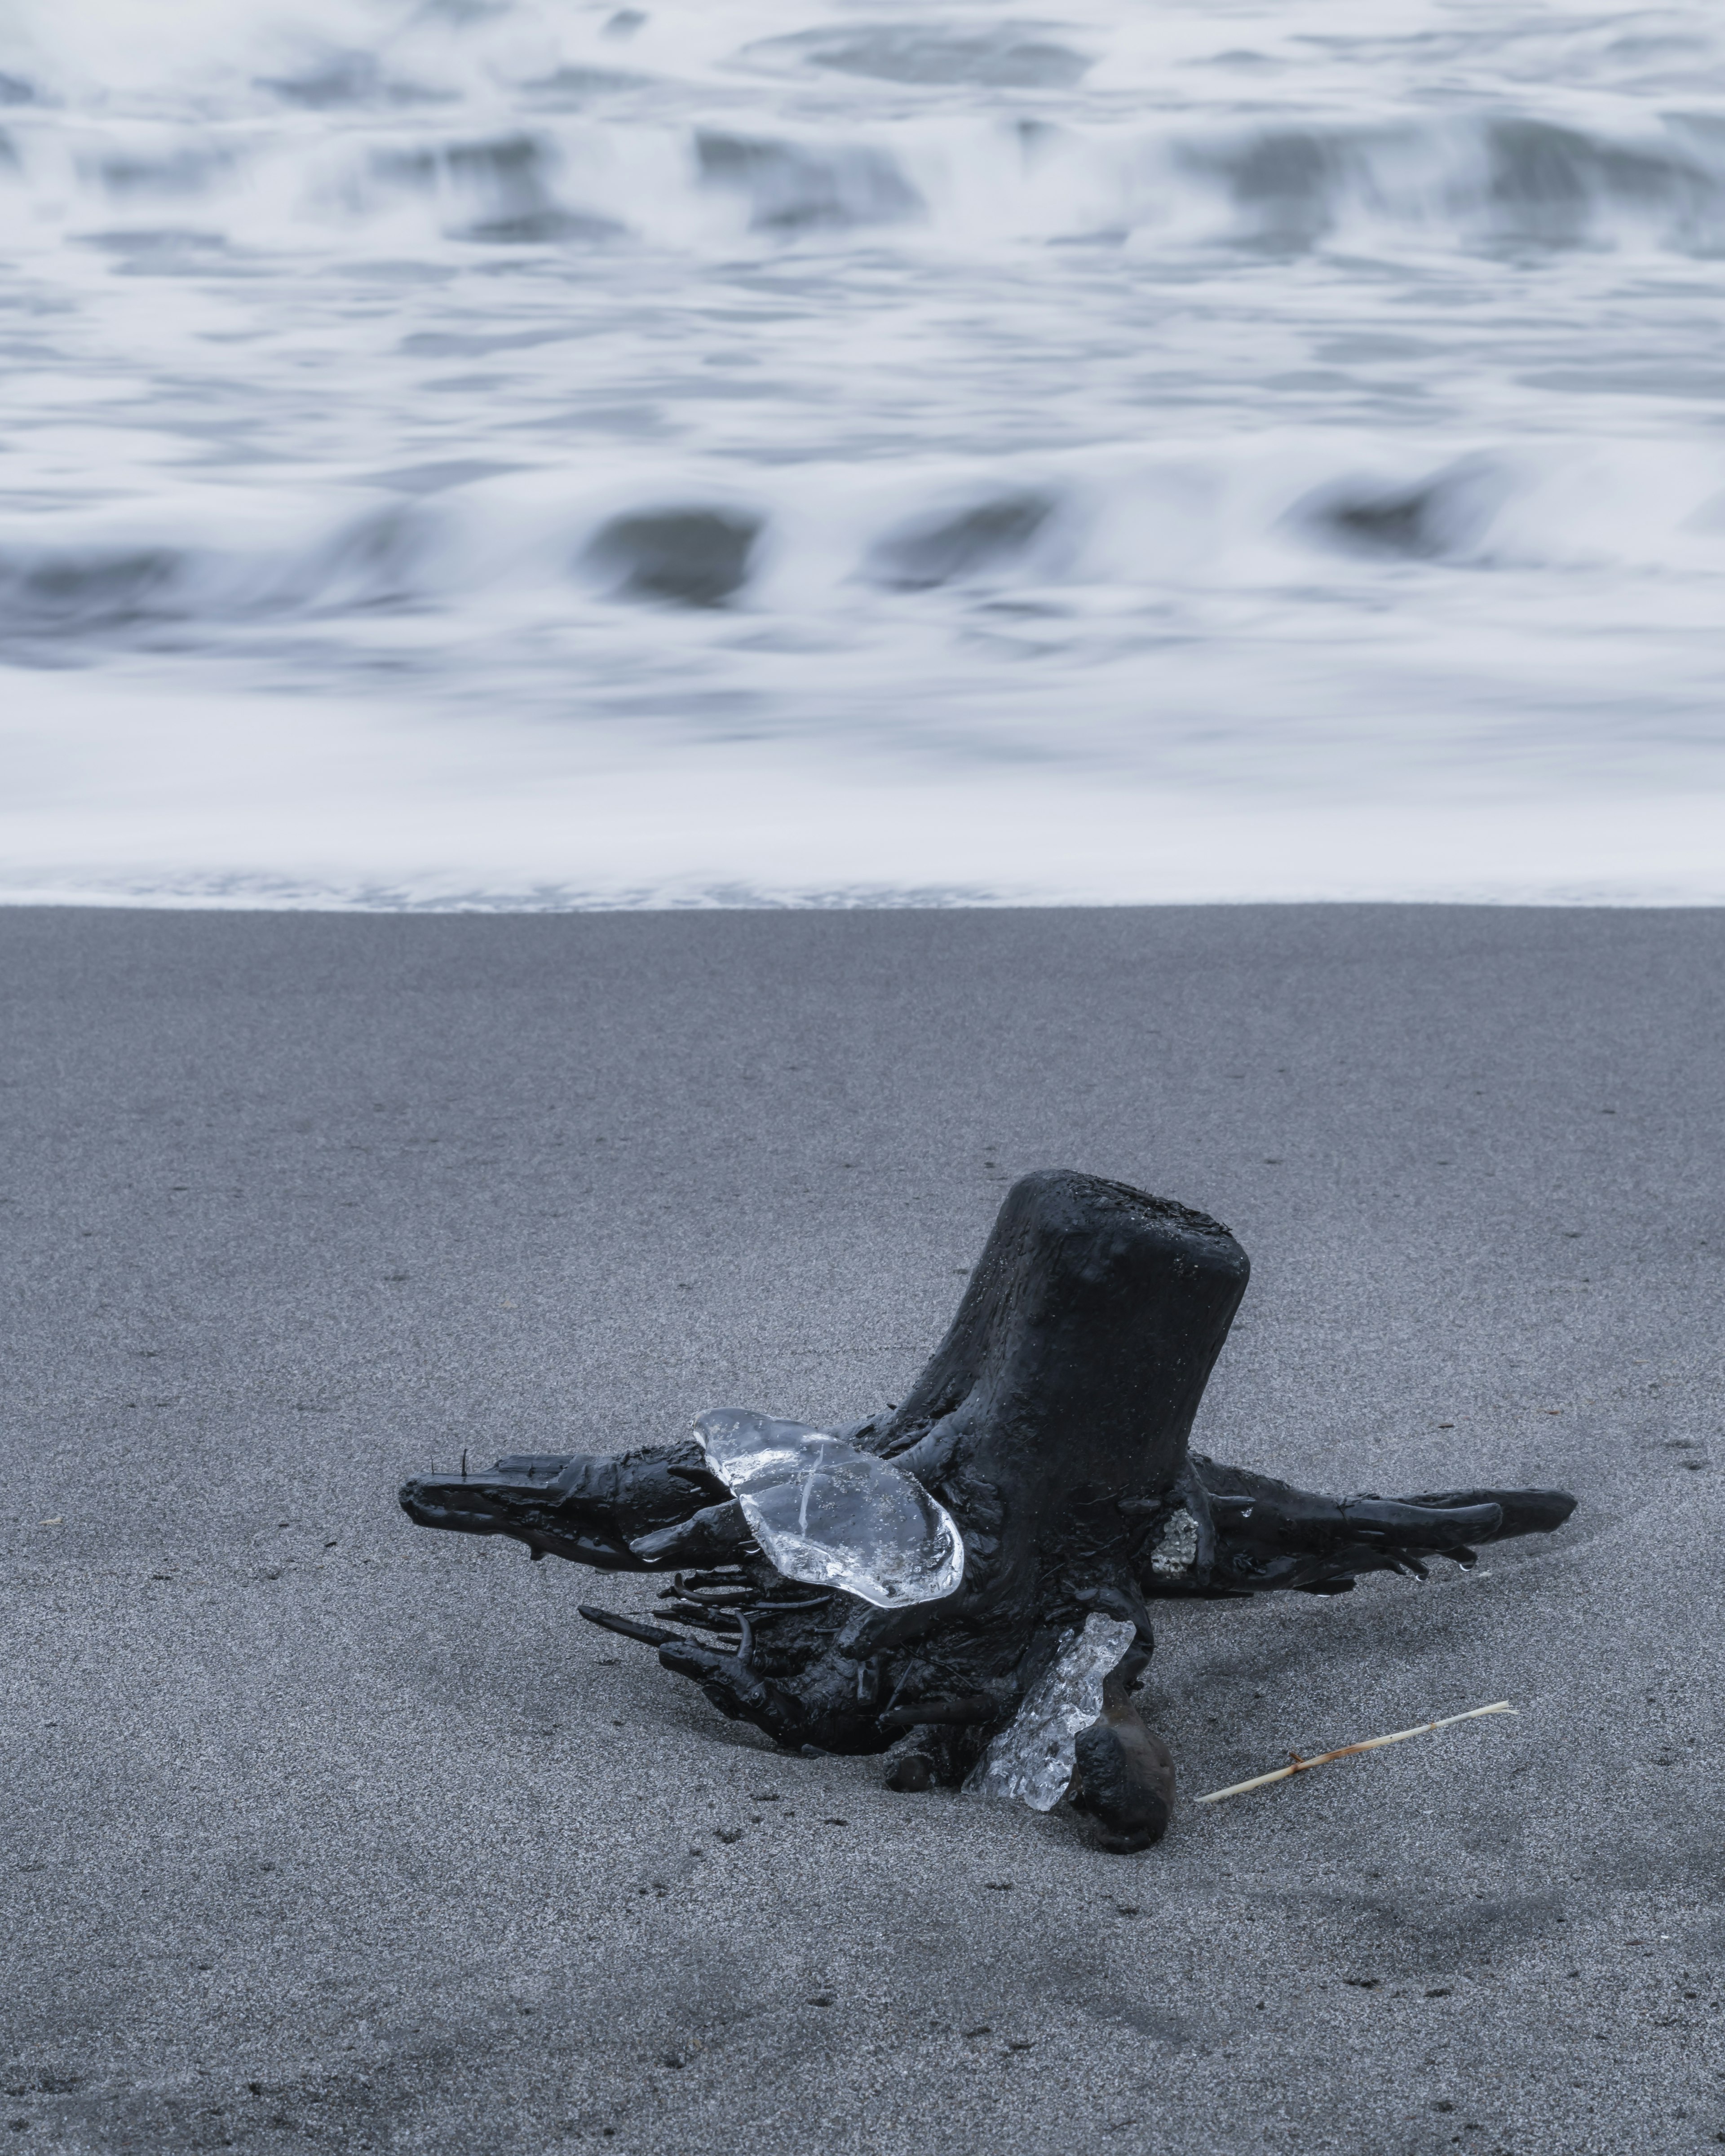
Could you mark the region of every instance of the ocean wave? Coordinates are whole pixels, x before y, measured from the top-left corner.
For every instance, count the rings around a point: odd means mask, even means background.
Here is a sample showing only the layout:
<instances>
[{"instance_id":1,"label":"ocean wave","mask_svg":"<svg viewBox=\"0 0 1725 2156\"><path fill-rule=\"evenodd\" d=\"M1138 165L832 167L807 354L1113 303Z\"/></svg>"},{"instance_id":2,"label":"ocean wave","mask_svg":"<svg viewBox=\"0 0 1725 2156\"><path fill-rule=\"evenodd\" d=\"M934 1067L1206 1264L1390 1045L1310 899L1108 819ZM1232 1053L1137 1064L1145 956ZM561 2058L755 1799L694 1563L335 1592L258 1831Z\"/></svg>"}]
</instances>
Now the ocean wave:
<instances>
[{"instance_id":1,"label":"ocean wave","mask_svg":"<svg viewBox=\"0 0 1725 2156\"><path fill-rule=\"evenodd\" d=\"M356 504L347 493L331 501L280 501L249 489L176 495L151 508L41 514L0 519L0 648L52 650L63 664L86 645L90 657L129 639L150 639L163 629L356 613L409 603L428 587L415 578L431 535L410 501Z\"/></svg>"},{"instance_id":2,"label":"ocean wave","mask_svg":"<svg viewBox=\"0 0 1725 2156\"><path fill-rule=\"evenodd\" d=\"M1165 452L1003 460L986 468L955 462L881 476L817 465L752 475L745 487L716 465L499 472L483 465L390 475L388 496L350 484L322 506L301 495L275 506L264 490L208 490L159 510L13 517L0 524L0 643L88 636L94 649L172 626L423 614L433 635L504 598L517 623L558 623L572 608L748 612L786 621L844 615L857 604L915 607L941 594L991 604L1006 595L1158 594L1348 575L1407 567L1475 574L1604 564L1650 572L1677 566L1725 567L1725 454L1648 456L1644 444L1547 441L1422 461L1405 444L1293 436Z\"/></svg>"},{"instance_id":3,"label":"ocean wave","mask_svg":"<svg viewBox=\"0 0 1725 2156\"><path fill-rule=\"evenodd\" d=\"M620 116L517 113L512 125L485 133L436 113L309 133L264 115L212 141L206 126L69 116L22 105L0 132L0 221L41 239L159 227L166 208L178 225L243 246L370 247L408 239L521 248L577 248L626 241L655 248L731 248L745 237L763 245L878 246L896 230L911 244L975 250L1017 244L1103 239L1142 247L1249 246L1289 253L1400 244L1478 249L1644 249L1707 258L1725 249L1725 125L1705 115L1670 114L1630 135L1587 128L1530 111L1192 127L943 116L843 131Z\"/></svg>"},{"instance_id":4,"label":"ocean wave","mask_svg":"<svg viewBox=\"0 0 1725 2156\"><path fill-rule=\"evenodd\" d=\"M1471 244L1545 248L1645 244L1690 254L1714 254L1725 241L1725 133L1707 122L1674 117L1636 139L1620 139L1528 113L1492 113L1439 123L1272 128L1215 142L1181 143L1177 154L1188 171L1208 179L1225 194L1237 218L1236 234L1291 248L1314 247L1331 239L1387 226Z\"/></svg>"}]
</instances>

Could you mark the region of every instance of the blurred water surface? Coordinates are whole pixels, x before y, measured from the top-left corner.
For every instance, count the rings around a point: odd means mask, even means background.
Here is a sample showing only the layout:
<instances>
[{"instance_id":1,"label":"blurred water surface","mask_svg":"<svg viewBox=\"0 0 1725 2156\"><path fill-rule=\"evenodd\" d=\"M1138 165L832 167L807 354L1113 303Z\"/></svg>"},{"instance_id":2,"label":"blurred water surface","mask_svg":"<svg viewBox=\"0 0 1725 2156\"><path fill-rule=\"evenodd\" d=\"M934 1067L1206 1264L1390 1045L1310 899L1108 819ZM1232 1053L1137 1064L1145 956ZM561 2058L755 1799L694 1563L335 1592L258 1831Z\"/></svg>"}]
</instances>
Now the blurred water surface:
<instances>
[{"instance_id":1,"label":"blurred water surface","mask_svg":"<svg viewBox=\"0 0 1725 2156\"><path fill-rule=\"evenodd\" d=\"M414 904L839 898L1383 896L1724 898L1725 18L1716 9L1474 0L1096 0L1043 16L978 0L706 0L588 7L569 0L15 0L0 18L0 868L11 893Z\"/></svg>"}]
</instances>

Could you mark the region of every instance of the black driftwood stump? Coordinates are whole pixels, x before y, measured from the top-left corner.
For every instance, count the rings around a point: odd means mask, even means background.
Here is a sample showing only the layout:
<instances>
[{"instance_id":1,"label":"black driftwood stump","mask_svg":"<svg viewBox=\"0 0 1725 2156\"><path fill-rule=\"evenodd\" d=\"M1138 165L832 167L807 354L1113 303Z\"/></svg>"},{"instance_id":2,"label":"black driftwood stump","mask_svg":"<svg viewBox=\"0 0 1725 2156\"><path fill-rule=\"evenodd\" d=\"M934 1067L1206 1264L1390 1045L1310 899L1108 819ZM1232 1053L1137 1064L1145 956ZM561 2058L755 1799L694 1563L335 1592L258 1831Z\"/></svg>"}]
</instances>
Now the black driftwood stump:
<instances>
[{"instance_id":1,"label":"black driftwood stump","mask_svg":"<svg viewBox=\"0 0 1725 2156\"><path fill-rule=\"evenodd\" d=\"M1024 1727L1075 1649L1096 1640L1111 1667L1057 1774L1104 1846L1131 1851L1159 1840L1171 1814L1173 1763L1131 1700L1153 1645L1147 1600L1171 1596L1238 1597L1280 1589L1335 1594L1373 1569L1420 1575L1432 1555L1471 1566L1477 1544L1558 1527L1575 1502L1558 1491L1462 1491L1394 1499L1325 1497L1188 1452L1192 1419L1248 1281L1246 1254L1220 1224L1176 1203L1076 1173L1040 1172L1012 1188L949 1332L906 1399L891 1412L826 1435L728 1412L703 1418L697 1437L615 1456L507 1457L488 1472L409 1481L400 1502L421 1525L519 1539L536 1557L559 1555L598 1568L672 1574L652 1623L583 1608L591 1620L657 1647L664 1667L694 1679L724 1715L747 1719L789 1749L887 1755L887 1782L906 1790L965 1779L999 1733ZM756 1426L855 1460L849 1473L906 1486L870 1463L884 1460L913 1478L929 1517L943 1507L962 1576L952 1589L895 1608L774 1568L716 1460L727 1430Z\"/></svg>"}]
</instances>

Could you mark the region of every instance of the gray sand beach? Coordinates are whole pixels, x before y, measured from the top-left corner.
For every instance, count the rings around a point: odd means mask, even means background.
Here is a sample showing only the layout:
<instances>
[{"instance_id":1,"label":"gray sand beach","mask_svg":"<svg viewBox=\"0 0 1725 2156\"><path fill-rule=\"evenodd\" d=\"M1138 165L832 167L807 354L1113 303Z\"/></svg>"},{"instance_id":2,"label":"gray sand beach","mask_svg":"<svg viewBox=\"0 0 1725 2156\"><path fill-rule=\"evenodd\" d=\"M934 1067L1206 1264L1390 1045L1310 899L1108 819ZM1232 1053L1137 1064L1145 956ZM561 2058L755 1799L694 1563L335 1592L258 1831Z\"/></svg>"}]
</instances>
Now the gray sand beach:
<instances>
[{"instance_id":1,"label":"gray sand beach","mask_svg":"<svg viewBox=\"0 0 1725 2156\"><path fill-rule=\"evenodd\" d=\"M15 2148L706 2152L1392 2152L1527 2156L1712 2148L1725 2138L1719 1649L1725 915L1692 912L1348 908L417 916L0 911L5 1490L0 2139ZM1214 1213L1251 1253L1254 1281L1199 1419L1202 1450L1336 1492L1555 1483L1581 1500L1569 1526L1418 1583L1378 1576L1347 1597L1163 1606L1145 1711L1178 1759L1183 1797L1169 1840L1137 1858L1096 1852L1068 1817L884 1790L872 1762L783 1756L629 1644L582 1623L578 1599L643 1610L652 1588L408 1526L394 1499L404 1476L503 1454L662 1441L719 1403L824 1421L894 1400L942 1332L1009 1180L1048 1165L1118 1177ZM1192 1797L1308 1752L1507 1697L1517 1709L1204 1810Z\"/></svg>"}]
</instances>

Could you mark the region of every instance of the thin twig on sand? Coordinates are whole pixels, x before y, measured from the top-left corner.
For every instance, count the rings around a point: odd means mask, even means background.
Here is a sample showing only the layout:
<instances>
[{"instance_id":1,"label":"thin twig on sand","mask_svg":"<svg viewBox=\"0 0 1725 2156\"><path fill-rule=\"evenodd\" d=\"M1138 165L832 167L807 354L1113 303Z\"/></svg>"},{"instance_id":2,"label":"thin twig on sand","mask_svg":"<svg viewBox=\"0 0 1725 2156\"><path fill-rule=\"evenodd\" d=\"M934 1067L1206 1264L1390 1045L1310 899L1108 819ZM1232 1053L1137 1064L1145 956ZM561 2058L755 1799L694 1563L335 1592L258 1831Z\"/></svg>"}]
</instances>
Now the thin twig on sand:
<instances>
[{"instance_id":1,"label":"thin twig on sand","mask_svg":"<svg viewBox=\"0 0 1725 2156\"><path fill-rule=\"evenodd\" d=\"M1403 1742L1413 1737L1480 1717L1517 1712L1508 1702L1502 1702L1337 1748L1306 1759L1292 1753L1289 1766L1196 1798L1197 1804L1209 1804L1284 1780L1337 1759Z\"/></svg>"}]
</instances>

